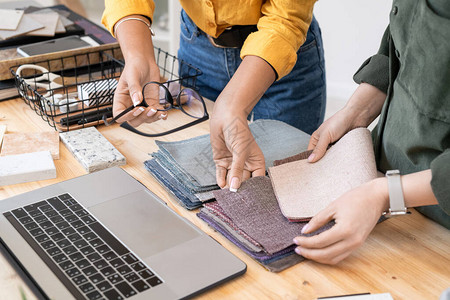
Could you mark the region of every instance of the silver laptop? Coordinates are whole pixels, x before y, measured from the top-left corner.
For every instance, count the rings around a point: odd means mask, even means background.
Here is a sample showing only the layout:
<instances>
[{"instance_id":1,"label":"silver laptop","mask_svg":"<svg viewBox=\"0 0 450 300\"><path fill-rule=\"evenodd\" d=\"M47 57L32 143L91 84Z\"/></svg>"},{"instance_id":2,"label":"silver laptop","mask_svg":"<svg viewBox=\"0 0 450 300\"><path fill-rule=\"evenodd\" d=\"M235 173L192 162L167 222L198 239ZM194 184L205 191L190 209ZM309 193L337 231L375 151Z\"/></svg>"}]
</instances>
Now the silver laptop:
<instances>
[{"instance_id":1,"label":"silver laptop","mask_svg":"<svg viewBox=\"0 0 450 300\"><path fill-rule=\"evenodd\" d=\"M3 249L33 285L38 297L53 299L178 299L191 296L246 272L246 265L209 236L172 211L164 202L119 167L104 170L59 183L0 201L0 235Z\"/></svg>"}]
</instances>

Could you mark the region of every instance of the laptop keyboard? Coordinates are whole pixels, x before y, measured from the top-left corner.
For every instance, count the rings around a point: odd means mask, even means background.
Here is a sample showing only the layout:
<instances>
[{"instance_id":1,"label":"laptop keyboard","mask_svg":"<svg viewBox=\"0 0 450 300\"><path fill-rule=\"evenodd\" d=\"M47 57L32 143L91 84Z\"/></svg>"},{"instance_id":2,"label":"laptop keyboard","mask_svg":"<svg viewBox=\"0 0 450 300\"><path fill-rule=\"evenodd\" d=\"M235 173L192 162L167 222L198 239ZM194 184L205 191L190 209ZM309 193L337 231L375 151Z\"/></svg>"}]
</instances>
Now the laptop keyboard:
<instances>
[{"instance_id":1,"label":"laptop keyboard","mask_svg":"<svg viewBox=\"0 0 450 300\"><path fill-rule=\"evenodd\" d=\"M116 238L93 216L81 205L67 193L62 195L38 202L5 213L3 214L76 298L118 300L127 298L161 284L162 280L121 242Z\"/></svg>"}]
</instances>

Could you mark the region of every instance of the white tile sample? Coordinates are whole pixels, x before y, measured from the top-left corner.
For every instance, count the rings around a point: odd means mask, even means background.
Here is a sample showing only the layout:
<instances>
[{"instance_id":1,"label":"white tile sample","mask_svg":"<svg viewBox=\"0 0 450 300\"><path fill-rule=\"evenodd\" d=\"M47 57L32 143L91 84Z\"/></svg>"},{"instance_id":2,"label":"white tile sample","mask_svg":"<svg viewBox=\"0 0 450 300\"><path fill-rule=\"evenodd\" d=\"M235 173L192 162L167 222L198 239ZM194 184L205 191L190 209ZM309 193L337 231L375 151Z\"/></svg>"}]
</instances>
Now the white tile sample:
<instances>
[{"instance_id":1,"label":"white tile sample","mask_svg":"<svg viewBox=\"0 0 450 300\"><path fill-rule=\"evenodd\" d=\"M61 140L69 150L85 169L88 172L93 172L115 166L125 165L126 161L125 157L94 127L88 127L82 129L64 132L60 133Z\"/></svg>"},{"instance_id":2,"label":"white tile sample","mask_svg":"<svg viewBox=\"0 0 450 300\"><path fill-rule=\"evenodd\" d=\"M0 186L8 185L27 182L41 180L56 178L56 169L50 151L41 151L37 152L6 156L0 157Z\"/></svg>"}]
</instances>

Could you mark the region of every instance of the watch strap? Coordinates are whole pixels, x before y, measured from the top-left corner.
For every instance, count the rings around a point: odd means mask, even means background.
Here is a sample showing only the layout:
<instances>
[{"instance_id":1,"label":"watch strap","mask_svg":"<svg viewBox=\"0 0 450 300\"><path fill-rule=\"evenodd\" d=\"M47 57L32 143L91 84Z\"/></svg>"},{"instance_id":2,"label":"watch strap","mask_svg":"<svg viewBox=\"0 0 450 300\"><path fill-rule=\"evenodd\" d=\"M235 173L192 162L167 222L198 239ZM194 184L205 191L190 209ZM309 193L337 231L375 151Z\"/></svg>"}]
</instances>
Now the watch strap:
<instances>
[{"instance_id":1,"label":"watch strap","mask_svg":"<svg viewBox=\"0 0 450 300\"><path fill-rule=\"evenodd\" d=\"M388 181L389 199L390 205L389 211L382 214L387 217L409 214L404 202L403 191L401 182L401 178L399 170L390 170L386 172L386 176Z\"/></svg>"}]
</instances>

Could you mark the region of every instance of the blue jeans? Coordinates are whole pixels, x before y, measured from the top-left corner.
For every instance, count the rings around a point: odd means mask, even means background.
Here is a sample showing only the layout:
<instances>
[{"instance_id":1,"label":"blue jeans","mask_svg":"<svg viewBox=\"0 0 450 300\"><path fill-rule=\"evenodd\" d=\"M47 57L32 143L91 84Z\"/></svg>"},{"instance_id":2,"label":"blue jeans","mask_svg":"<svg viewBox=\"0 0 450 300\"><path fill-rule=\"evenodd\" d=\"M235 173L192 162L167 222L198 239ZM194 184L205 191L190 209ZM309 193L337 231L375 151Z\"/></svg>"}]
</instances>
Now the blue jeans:
<instances>
[{"instance_id":1,"label":"blue jeans","mask_svg":"<svg viewBox=\"0 0 450 300\"><path fill-rule=\"evenodd\" d=\"M310 134L323 122L326 105L326 90L324 56L321 32L317 21L313 18L306 40L297 53L297 61L293 69L289 74L272 84L254 108L249 118L258 119L272 119L282 121ZM214 101L225 87L241 63L240 49L232 48L217 48L210 43L205 33L196 26L183 9L181 15L181 23L180 46L178 53L179 58L200 69L204 73L197 78L196 85L202 96ZM186 75L180 70L181 77Z\"/></svg>"}]
</instances>

